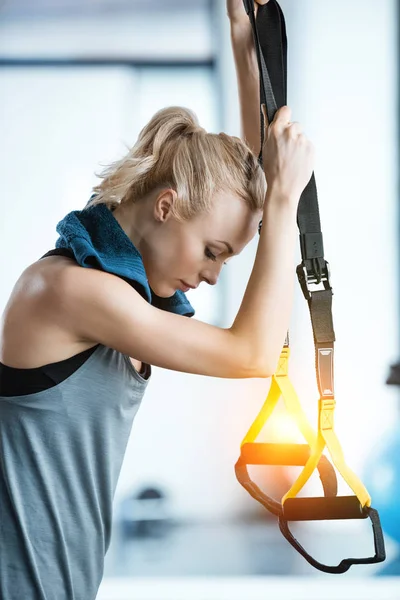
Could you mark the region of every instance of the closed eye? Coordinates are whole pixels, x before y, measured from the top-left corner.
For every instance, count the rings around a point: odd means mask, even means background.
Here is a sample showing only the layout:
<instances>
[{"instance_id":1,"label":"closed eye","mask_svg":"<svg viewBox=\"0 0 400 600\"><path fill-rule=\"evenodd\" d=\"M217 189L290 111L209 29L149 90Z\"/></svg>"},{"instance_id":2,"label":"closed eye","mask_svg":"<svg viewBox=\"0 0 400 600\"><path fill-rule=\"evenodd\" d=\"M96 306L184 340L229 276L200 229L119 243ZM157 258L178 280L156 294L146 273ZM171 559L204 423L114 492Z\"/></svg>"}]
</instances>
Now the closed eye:
<instances>
[{"instance_id":1,"label":"closed eye","mask_svg":"<svg viewBox=\"0 0 400 600\"><path fill-rule=\"evenodd\" d=\"M205 252L206 257L210 259L215 262L217 259L217 257L212 253L208 247L206 247ZM227 263L225 262L222 264L226 265Z\"/></svg>"},{"instance_id":2,"label":"closed eye","mask_svg":"<svg viewBox=\"0 0 400 600\"><path fill-rule=\"evenodd\" d=\"M212 253L208 247L205 248L205 253L206 257L212 260L212 261L216 261L217 259L217 257Z\"/></svg>"}]
</instances>

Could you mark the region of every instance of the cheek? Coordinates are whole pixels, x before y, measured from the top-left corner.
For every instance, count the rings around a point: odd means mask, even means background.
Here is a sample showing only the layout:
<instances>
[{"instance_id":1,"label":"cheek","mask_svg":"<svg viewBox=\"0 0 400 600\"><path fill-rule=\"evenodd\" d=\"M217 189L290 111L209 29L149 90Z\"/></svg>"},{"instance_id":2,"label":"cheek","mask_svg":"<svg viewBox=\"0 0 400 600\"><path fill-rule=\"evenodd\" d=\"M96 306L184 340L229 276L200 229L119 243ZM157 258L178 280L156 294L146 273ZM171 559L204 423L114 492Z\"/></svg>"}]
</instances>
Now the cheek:
<instances>
[{"instance_id":1,"label":"cheek","mask_svg":"<svg viewBox=\"0 0 400 600\"><path fill-rule=\"evenodd\" d=\"M184 263L189 270L191 275L192 274L202 268L204 257L204 247L203 242L198 239L193 235L191 236L185 236L185 238L181 240L180 254L182 263Z\"/></svg>"},{"instance_id":2,"label":"cheek","mask_svg":"<svg viewBox=\"0 0 400 600\"><path fill-rule=\"evenodd\" d=\"M204 257L204 243L198 239L198 235L188 227L186 225L182 227L174 223L172 226L160 231L159 235L153 241L151 252L151 258L149 255L149 272L156 278L168 278L187 279L192 280L199 272L203 265Z\"/></svg>"},{"instance_id":3,"label":"cheek","mask_svg":"<svg viewBox=\"0 0 400 600\"><path fill-rule=\"evenodd\" d=\"M169 256L175 270L179 270L182 277L185 275L192 275L192 272L199 268L199 250L193 242L185 238L174 239L173 248L170 248Z\"/></svg>"},{"instance_id":4,"label":"cheek","mask_svg":"<svg viewBox=\"0 0 400 600\"><path fill-rule=\"evenodd\" d=\"M199 268L199 264L201 260L201 251L198 246L193 242L193 238L179 231L169 232L169 235L159 239L157 242L157 246L154 250L154 266L165 275L176 274L178 278L183 278L186 276L191 276L194 271Z\"/></svg>"}]
</instances>

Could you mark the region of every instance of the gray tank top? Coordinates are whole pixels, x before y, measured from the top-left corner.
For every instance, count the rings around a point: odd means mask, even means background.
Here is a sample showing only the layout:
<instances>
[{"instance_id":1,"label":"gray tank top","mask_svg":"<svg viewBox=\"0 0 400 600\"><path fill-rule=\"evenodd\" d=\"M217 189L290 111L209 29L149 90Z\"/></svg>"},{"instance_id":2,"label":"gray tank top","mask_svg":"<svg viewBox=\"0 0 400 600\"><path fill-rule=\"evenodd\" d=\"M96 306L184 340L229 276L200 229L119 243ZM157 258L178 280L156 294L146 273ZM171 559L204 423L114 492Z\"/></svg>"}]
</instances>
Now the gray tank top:
<instances>
[{"instance_id":1,"label":"gray tank top","mask_svg":"<svg viewBox=\"0 0 400 600\"><path fill-rule=\"evenodd\" d=\"M94 600L103 576L104 558L110 543L112 519L112 503L133 421L151 376L151 366L147 364L147 372L141 377L127 356L100 344L85 363L68 378L55 386L40 392L22 396L0 397L0 600Z\"/></svg>"}]
</instances>

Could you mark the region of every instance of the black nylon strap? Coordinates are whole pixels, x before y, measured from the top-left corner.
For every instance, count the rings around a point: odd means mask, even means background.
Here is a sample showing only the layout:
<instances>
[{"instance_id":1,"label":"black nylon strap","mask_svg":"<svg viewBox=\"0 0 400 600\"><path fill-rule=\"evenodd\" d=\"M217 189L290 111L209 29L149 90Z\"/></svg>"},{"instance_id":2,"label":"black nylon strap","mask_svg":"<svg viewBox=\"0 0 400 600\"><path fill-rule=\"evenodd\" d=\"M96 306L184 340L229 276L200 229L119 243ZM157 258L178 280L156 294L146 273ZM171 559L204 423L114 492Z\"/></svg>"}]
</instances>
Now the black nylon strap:
<instances>
[{"instance_id":1,"label":"black nylon strap","mask_svg":"<svg viewBox=\"0 0 400 600\"><path fill-rule=\"evenodd\" d=\"M271 123L277 110L287 104L287 41L284 17L281 9L276 0L271 0L265 5L259 6L256 21L252 11L253 37L258 40L257 53L261 55L258 59L258 65L263 64L265 68L260 71L260 87L261 91L273 86L271 92L264 98L260 97L261 102L265 101L269 122ZM307 263L316 258L323 258L324 254L316 185L314 173L303 191L299 203L297 218L300 235L301 249L303 261L307 261L306 265L308 270L313 265ZM271 96L274 102L269 101Z\"/></svg>"},{"instance_id":2,"label":"black nylon strap","mask_svg":"<svg viewBox=\"0 0 400 600\"><path fill-rule=\"evenodd\" d=\"M315 344L321 344L333 342L335 339L332 316L332 290L323 290L321 291L315 291L311 296L309 303Z\"/></svg>"},{"instance_id":3,"label":"black nylon strap","mask_svg":"<svg viewBox=\"0 0 400 600\"><path fill-rule=\"evenodd\" d=\"M287 103L287 40L284 16L278 3L274 1L271 1L265 5L258 7L256 22L256 28L258 32L259 45L259 49L261 56L261 62L264 66L262 76L266 73L272 87L269 91L269 86L264 83L263 87L269 93L260 97L260 101L266 105L268 119L270 124L275 116L276 110ZM275 102L270 102L271 96ZM253 6L253 16L254 14L254 4Z\"/></svg>"},{"instance_id":4,"label":"black nylon strap","mask_svg":"<svg viewBox=\"0 0 400 600\"><path fill-rule=\"evenodd\" d=\"M259 160L262 165L262 150L264 138L264 118L261 109L261 104L265 104L269 123L271 123L278 107L286 103L287 59L287 45L286 30L283 15L278 4L271 3L262 7L263 10L257 14L257 25L254 13L254 0L244 0L245 9L249 17L251 23L259 70L260 78L260 105L261 143L259 155ZM262 21L261 30L273 40L271 47L279 50L275 55L270 54L268 69L261 49L258 32L260 17ZM272 26L272 23L279 19L282 13L281 23L279 28ZM280 90L284 90L284 97L279 96ZM279 94L276 99L274 90ZM272 62L277 62L273 69ZM282 53L278 52L282 47ZM270 11L274 12L273 17Z\"/></svg>"}]
</instances>

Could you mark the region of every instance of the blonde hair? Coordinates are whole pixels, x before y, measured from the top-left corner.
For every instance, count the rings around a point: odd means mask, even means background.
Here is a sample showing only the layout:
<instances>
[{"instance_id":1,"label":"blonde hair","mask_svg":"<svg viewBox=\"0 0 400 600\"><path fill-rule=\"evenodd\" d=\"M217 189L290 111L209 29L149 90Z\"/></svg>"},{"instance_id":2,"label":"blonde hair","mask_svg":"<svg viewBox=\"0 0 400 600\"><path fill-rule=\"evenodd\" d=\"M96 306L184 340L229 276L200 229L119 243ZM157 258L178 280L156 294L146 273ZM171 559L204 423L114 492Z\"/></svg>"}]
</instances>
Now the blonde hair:
<instances>
[{"instance_id":1,"label":"blonde hair","mask_svg":"<svg viewBox=\"0 0 400 600\"><path fill-rule=\"evenodd\" d=\"M173 215L180 221L188 220L201 212L211 209L213 195L221 190L231 192L245 201L253 212L263 208L266 190L266 182L264 174L255 156L244 142L238 138L224 133L209 133L200 127L196 114L188 108L173 106L159 110L141 131L136 143L123 158L109 165L98 175L103 181L92 189L95 195L89 205L104 203L111 208L119 204L137 201L156 189L171 187L177 192L177 199L172 208Z\"/></svg>"}]
</instances>

